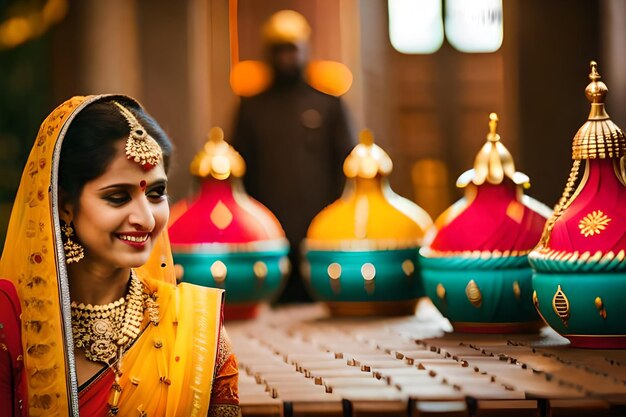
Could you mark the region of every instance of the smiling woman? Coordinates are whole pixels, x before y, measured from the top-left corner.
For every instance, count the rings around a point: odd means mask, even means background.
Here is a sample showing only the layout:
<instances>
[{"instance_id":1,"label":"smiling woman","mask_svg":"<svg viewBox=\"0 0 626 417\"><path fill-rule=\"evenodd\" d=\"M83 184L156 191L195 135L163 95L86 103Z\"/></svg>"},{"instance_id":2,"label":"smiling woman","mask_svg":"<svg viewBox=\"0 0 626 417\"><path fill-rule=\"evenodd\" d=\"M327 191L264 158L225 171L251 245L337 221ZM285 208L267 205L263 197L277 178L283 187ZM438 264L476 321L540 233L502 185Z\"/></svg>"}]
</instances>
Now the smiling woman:
<instances>
[{"instance_id":1,"label":"smiling woman","mask_svg":"<svg viewBox=\"0 0 626 417\"><path fill-rule=\"evenodd\" d=\"M0 355L0 404L12 404L12 415L88 415L93 416L138 415L145 416L238 415L237 364L221 322L223 291L185 284L175 285L172 260L165 227L169 214L166 192L168 164L172 146L158 124L133 100L122 96L74 97L57 108L43 123L25 169L11 217L0 268L0 324L0 351L9 355Z\"/></svg>"}]
</instances>

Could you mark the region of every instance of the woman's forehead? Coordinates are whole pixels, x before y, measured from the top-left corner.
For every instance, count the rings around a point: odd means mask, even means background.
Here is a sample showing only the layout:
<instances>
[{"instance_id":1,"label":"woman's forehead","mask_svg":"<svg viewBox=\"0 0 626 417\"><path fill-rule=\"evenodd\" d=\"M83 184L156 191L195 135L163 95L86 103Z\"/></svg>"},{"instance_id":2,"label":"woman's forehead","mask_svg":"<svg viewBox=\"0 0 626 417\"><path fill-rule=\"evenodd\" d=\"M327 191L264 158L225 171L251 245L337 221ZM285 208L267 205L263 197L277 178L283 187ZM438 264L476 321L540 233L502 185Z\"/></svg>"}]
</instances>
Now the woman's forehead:
<instances>
[{"instance_id":1,"label":"woman's forehead","mask_svg":"<svg viewBox=\"0 0 626 417\"><path fill-rule=\"evenodd\" d=\"M116 146L117 150L114 157L101 175L90 182L97 184L107 183L134 184L138 186L143 182L149 184L153 182L167 180L167 176L164 169L163 159L150 170L145 170L141 164L127 158L125 154L125 141L120 141Z\"/></svg>"}]
</instances>

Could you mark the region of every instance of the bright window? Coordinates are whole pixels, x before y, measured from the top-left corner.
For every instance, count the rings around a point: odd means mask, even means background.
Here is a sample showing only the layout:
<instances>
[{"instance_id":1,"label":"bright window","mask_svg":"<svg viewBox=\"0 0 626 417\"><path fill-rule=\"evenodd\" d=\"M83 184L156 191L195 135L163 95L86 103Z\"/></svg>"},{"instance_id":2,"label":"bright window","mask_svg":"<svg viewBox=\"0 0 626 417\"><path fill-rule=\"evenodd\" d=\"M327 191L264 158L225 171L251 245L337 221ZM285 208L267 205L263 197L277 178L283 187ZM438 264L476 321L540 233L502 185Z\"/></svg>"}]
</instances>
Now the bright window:
<instances>
[{"instance_id":1,"label":"bright window","mask_svg":"<svg viewBox=\"0 0 626 417\"><path fill-rule=\"evenodd\" d=\"M393 47L400 52L408 54L429 54L437 51L442 45L444 36L441 0L388 0L389 20L389 35Z\"/></svg>"},{"instance_id":2,"label":"bright window","mask_svg":"<svg viewBox=\"0 0 626 417\"><path fill-rule=\"evenodd\" d=\"M446 0L445 31L449 43L456 49L462 52L480 53L497 51L502 44L503 36L502 0Z\"/></svg>"},{"instance_id":3,"label":"bright window","mask_svg":"<svg viewBox=\"0 0 626 417\"><path fill-rule=\"evenodd\" d=\"M460 52L478 53L495 52L501 47L503 36L502 0L445 0L445 20L442 15L442 0L388 0L389 28L389 34L392 45L397 51L408 54L428 54L436 52L442 45L444 37L444 21L445 23L445 35L452 46Z\"/></svg>"}]
</instances>

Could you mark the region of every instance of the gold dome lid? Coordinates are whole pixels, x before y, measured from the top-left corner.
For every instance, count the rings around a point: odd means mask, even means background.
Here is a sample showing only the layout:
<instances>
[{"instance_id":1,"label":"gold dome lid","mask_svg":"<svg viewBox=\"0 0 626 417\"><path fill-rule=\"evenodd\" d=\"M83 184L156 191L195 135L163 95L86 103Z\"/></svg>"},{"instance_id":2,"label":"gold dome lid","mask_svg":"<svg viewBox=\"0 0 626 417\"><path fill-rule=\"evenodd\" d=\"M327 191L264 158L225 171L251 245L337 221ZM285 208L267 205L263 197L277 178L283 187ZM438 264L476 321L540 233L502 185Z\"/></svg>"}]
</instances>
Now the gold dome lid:
<instances>
[{"instance_id":1,"label":"gold dome lid","mask_svg":"<svg viewBox=\"0 0 626 417\"><path fill-rule=\"evenodd\" d=\"M344 175L348 178L363 178L368 179L376 177L378 175L383 176L387 176L391 173L393 166L391 159L385 151L374 143L374 138L372 132L368 129L363 129L359 135L359 143L351 152L345 160L343 166Z\"/></svg>"},{"instance_id":2,"label":"gold dome lid","mask_svg":"<svg viewBox=\"0 0 626 417\"><path fill-rule=\"evenodd\" d=\"M341 197L321 211L312 221L307 232L306 246L307 250L379 250L402 249L419 246L426 230L432 226L432 221L428 214L413 202L393 192L389 184L388 177L392 170L392 161L386 152L374 143L372 132L366 129L360 132L360 142L347 157L344 163L344 173L348 179Z\"/></svg>"},{"instance_id":3,"label":"gold dome lid","mask_svg":"<svg viewBox=\"0 0 626 417\"><path fill-rule=\"evenodd\" d=\"M500 135L496 133L497 127L498 117L496 113L489 114L489 127L490 131L487 136L487 141L478 153L475 159L474 168L467 171L460 175L456 183L457 187L463 188L472 183L476 185L480 185L486 182L492 184L501 184L505 177L511 179L515 184L524 186L526 189L530 185L528 176L515 170L513 158L508 150L500 141Z\"/></svg>"},{"instance_id":4,"label":"gold dome lid","mask_svg":"<svg viewBox=\"0 0 626 417\"><path fill-rule=\"evenodd\" d=\"M588 121L579 129L574 138L572 149L572 157L574 160L614 158L618 158L626 155L626 138L623 131L614 122L610 120L608 113L606 112L604 100L609 88L601 81L601 77L597 70L597 64L594 60L590 62L591 71L589 75L590 83L585 90L585 94L591 105L591 109L588 117Z\"/></svg>"},{"instance_id":5,"label":"gold dome lid","mask_svg":"<svg viewBox=\"0 0 626 417\"><path fill-rule=\"evenodd\" d=\"M210 130L208 140L201 151L195 156L190 166L190 170L191 174L202 178L211 177L221 180L227 179L231 176L238 178L242 177L245 173L245 162L238 152L224 140L224 133L222 129L218 127L214 127Z\"/></svg>"}]
</instances>

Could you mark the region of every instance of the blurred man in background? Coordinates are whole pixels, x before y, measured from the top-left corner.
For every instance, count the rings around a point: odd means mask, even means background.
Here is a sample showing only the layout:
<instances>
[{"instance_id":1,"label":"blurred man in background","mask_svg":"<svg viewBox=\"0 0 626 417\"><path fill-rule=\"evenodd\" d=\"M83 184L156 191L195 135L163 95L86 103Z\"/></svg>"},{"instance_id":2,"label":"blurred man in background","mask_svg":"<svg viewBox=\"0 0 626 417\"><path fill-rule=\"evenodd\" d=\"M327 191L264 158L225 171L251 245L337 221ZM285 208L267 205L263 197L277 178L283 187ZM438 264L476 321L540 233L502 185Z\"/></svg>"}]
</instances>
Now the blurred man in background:
<instances>
[{"instance_id":1,"label":"blurred man in background","mask_svg":"<svg viewBox=\"0 0 626 417\"><path fill-rule=\"evenodd\" d=\"M310 35L310 26L304 17L295 11L285 10L273 14L263 27L262 33L268 61L273 77L270 86L258 95L242 99L236 120L232 144L246 160L247 168L245 183L248 192L271 210L279 219L291 244L290 258L292 266L291 276L279 302L309 301L311 297L307 294L300 272L300 244L313 217L327 205L340 196L343 182L342 165L345 158L357 143L351 131L343 103L340 98L325 94L311 87L305 78L305 71L308 61L308 43Z\"/></svg>"}]
</instances>

